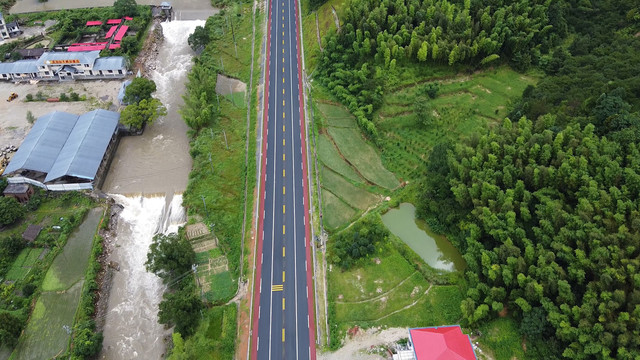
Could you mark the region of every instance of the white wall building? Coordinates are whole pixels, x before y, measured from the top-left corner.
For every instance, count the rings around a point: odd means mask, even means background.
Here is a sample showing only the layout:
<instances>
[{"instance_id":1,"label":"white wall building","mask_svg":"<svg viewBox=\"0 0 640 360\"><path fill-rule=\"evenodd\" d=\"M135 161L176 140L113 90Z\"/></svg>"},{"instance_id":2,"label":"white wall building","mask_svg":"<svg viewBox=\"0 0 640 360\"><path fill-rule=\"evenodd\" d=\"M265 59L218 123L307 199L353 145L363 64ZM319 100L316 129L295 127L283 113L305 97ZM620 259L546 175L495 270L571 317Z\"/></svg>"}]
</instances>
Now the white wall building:
<instances>
[{"instance_id":1,"label":"white wall building","mask_svg":"<svg viewBox=\"0 0 640 360\"><path fill-rule=\"evenodd\" d=\"M124 78L127 73L126 59L119 56L100 58L100 51L88 51L86 52L45 52L38 60L23 60L10 63L0 63L0 80L18 81L31 79L52 80L102 79L111 78Z\"/></svg>"},{"instance_id":2,"label":"white wall building","mask_svg":"<svg viewBox=\"0 0 640 360\"><path fill-rule=\"evenodd\" d=\"M17 21L12 22L7 24L4 19L3 15L0 11L0 38L4 39L8 39L11 37L16 36L22 33L17 22Z\"/></svg>"}]
</instances>

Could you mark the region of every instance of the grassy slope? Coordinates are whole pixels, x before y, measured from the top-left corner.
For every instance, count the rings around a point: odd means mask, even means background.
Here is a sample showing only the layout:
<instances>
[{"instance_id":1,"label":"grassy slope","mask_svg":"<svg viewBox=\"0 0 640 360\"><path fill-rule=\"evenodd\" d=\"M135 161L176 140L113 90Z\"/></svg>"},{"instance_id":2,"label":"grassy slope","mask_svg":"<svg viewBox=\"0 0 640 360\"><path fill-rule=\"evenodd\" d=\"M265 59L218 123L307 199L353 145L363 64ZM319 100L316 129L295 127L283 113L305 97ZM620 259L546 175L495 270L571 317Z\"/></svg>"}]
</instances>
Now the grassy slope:
<instances>
[{"instance_id":1,"label":"grassy slope","mask_svg":"<svg viewBox=\"0 0 640 360\"><path fill-rule=\"evenodd\" d=\"M193 166L185 199L191 211L207 217L208 223L215 224L214 231L228 260L231 274L227 275L219 274L210 277L212 293L206 296L217 301L226 301L235 294L237 287L235 279L239 276L240 246L244 205L240 199L244 198L245 170L246 100L233 102L238 96L233 98L220 96L220 117L217 124L201 131L192 143ZM242 7L242 16L234 18L234 28L238 45L238 55L236 59L231 30L225 33L224 39L213 44L213 52L222 59L224 66L222 73L248 83L250 75L251 49L251 6L246 5ZM207 208L205 212L202 196L206 202Z\"/></svg>"},{"instance_id":2,"label":"grassy slope","mask_svg":"<svg viewBox=\"0 0 640 360\"><path fill-rule=\"evenodd\" d=\"M339 333L334 339L342 338L346 330L353 326L382 326L415 327L457 323L461 316L459 304L462 299L462 293L458 287L450 285L445 286L431 285L394 247L388 246L378 253L379 264L374 260L369 260L363 265L343 272L335 267L328 273L329 289L329 300L333 309L331 319L337 326Z\"/></svg>"},{"instance_id":3,"label":"grassy slope","mask_svg":"<svg viewBox=\"0 0 640 360\"><path fill-rule=\"evenodd\" d=\"M361 210L365 210L370 206L379 201L379 197L365 190L355 186L336 173L324 166L321 171L322 181L322 186L335 194L337 194L347 203L354 208Z\"/></svg>"},{"instance_id":4,"label":"grassy slope","mask_svg":"<svg viewBox=\"0 0 640 360\"><path fill-rule=\"evenodd\" d=\"M499 122L508 112L509 103L521 95L526 86L535 83L537 78L533 75L522 75L506 67L502 67L470 75L438 76L410 82L401 81L386 94L382 107L376 112L375 120L380 133L385 135L381 140L383 164L403 179L418 180L423 174L428 152L437 143L444 140L455 142L467 137ZM416 90L426 82L440 83L440 90L437 97L431 101L436 115L434 124L427 126L420 124L414 114L412 107Z\"/></svg>"}]
</instances>

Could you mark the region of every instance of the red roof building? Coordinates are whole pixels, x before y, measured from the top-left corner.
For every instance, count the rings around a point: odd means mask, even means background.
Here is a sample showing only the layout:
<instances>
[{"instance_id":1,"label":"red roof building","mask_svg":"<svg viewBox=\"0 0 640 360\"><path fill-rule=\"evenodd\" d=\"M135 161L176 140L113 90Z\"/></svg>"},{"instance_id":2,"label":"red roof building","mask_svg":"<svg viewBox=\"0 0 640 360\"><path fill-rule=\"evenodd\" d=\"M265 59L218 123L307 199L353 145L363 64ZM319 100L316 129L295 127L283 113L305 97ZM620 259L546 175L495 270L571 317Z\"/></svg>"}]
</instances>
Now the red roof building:
<instances>
[{"instance_id":1,"label":"red roof building","mask_svg":"<svg viewBox=\"0 0 640 360\"><path fill-rule=\"evenodd\" d=\"M132 21L133 19L134 18L130 17L127 16L123 18L127 21Z\"/></svg>"},{"instance_id":2,"label":"red roof building","mask_svg":"<svg viewBox=\"0 0 640 360\"><path fill-rule=\"evenodd\" d=\"M107 39L111 38L117 29L119 27L116 25L112 26L111 27L105 36L105 39Z\"/></svg>"},{"instance_id":3,"label":"red roof building","mask_svg":"<svg viewBox=\"0 0 640 360\"><path fill-rule=\"evenodd\" d=\"M459 325L447 326L410 329L410 338L413 345L416 360L477 360L470 340L467 334L463 334Z\"/></svg>"},{"instance_id":4,"label":"red roof building","mask_svg":"<svg viewBox=\"0 0 640 360\"><path fill-rule=\"evenodd\" d=\"M125 34L128 30L129 27L125 25L124 25L120 27L120 28L117 32L114 38L115 41L121 41Z\"/></svg>"},{"instance_id":5,"label":"red roof building","mask_svg":"<svg viewBox=\"0 0 640 360\"><path fill-rule=\"evenodd\" d=\"M76 45L68 47L67 51L69 52L92 51L101 50L105 49L107 43L94 43L90 44Z\"/></svg>"},{"instance_id":6,"label":"red roof building","mask_svg":"<svg viewBox=\"0 0 640 360\"><path fill-rule=\"evenodd\" d=\"M97 26L102 25L102 21L87 21L86 26Z\"/></svg>"},{"instance_id":7,"label":"red roof building","mask_svg":"<svg viewBox=\"0 0 640 360\"><path fill-rule=\"evenodd\" d=\"M109 50L112 50L120 48L121 44L119 43L115 43L110 45L109 46Z\"/></svg>"},{"instance_id":8,"label":"red roof building","mask_svg":"<svg viewBox=\"0 0 640 360\"><path fill-rule=\"evenodd\" d=\"M119 24L122 22L122 19L109 19L107 22L108 25L112 25Z\"/></svg>"}]
</instances>

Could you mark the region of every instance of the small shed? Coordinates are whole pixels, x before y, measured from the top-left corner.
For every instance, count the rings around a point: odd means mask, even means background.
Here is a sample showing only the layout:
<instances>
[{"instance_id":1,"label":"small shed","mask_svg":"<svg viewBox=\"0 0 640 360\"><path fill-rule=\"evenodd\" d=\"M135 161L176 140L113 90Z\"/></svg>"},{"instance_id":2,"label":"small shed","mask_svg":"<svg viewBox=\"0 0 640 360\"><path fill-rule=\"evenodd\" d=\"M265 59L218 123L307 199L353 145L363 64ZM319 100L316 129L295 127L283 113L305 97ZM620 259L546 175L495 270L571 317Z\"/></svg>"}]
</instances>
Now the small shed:
<instances>
[{"instance_id":1,"label":"small shed","mask_svg":"<svg viewBox=\"0 0 640 360\"><path fill-rule=\"evenodd\" d=\"M2 194L6 197L11 197L15 198L18 202L22 203L26 203L34 192L33 188L29 184L23 183L19 184L12 183L8 184Z\"/></svg>"},{"instance_id":2,"label":"small shed","mask_svg":"<svg viewBox=\"0 0 640 360\"><path fill-rule=\"evenodd\" d=\"M30 224L27 228L23 234L22 233L22 238L28 242L34 242L37 237L42 229L42 226L38 225Z\"/></svg>"}]
</instances>

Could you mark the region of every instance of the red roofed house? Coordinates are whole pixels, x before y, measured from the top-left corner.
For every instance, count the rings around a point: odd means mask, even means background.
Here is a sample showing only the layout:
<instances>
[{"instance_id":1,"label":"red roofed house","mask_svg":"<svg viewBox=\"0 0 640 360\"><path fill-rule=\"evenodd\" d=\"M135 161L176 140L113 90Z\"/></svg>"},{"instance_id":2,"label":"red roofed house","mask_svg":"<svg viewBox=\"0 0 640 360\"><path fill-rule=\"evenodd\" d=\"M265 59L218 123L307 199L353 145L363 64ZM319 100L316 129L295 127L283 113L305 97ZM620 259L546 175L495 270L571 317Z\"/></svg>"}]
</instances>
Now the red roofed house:
<instances>
[{"instance_id":1,"label":"red roofed house","mask_svg":"<svg viewBox=\"0 0 640 360\"><path fill-rule=\"evenodd\" d=\"M414 328L409 330L410 336L410 342L413 347L413 351L402 351L395 355L393 359L404 360L477 360L474 350L468 335L464 334L458 325L447 326L420 328Z\"/></svg>"}]
</instances>

